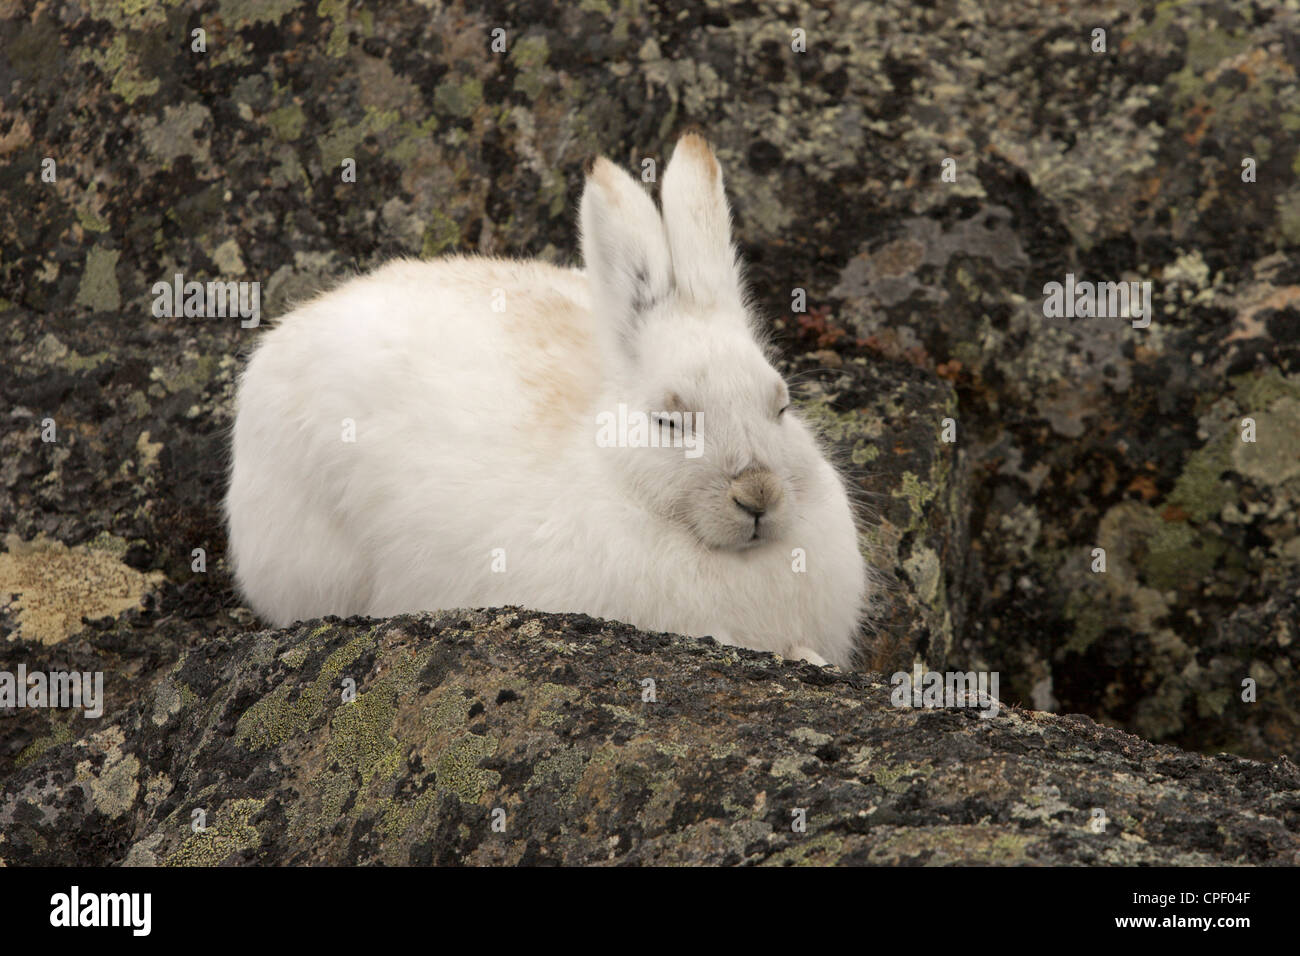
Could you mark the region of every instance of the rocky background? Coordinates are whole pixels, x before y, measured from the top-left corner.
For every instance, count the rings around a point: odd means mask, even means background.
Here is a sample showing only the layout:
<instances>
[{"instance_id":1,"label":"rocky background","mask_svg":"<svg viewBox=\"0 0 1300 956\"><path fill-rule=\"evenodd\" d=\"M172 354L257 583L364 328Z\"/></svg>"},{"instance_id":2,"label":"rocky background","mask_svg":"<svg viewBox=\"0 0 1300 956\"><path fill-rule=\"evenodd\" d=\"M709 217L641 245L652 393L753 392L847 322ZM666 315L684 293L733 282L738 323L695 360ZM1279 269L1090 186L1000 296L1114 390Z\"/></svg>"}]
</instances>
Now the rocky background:
<instances>
[{"instance_id":1,"label":"rocky background","mask_svg":"<svg viewBox=\"0 0 1300 956\"><path fill-rule=\"evenodd\" d=\"M0 2L0 535L0 669L105 671L107 712L101 721L62 711L0 711L0 859L7 862L506 861L1295 862L1300 811L1300 611L1300 13L1285 4L743 3L574 3ZM152 285L172 278L261 282L265 321L338 279L394 256L467 251L573 260L582 161L596 151L640 171L690 122L704 127L724 167L751 283L811 416L836 444L864 507L864 546L890 578L857 675L837 674L585 620L506 611L263 630L230 589L219 513L235 372L259 333L231 319L154 318ZM1008 707L999 718L892 709L879 673L924 667L999 670ZM1121 319L1044 319L1042 288L1069 272L1093 281L1151 280L1156 314L1146 330ZM1082 714L1151 741L1265 761L1201 757L1035 710ZM641 704L642 676L669 682L671 704ZM494 807L507 809L509 838L491 842L482 831ZM361 695L343 709L325 687L347 675ZM193 809L208 810L210 838L188 829ZM796 806L812 806L803 835L789 829Z\"/></svg>"}]
</instances>

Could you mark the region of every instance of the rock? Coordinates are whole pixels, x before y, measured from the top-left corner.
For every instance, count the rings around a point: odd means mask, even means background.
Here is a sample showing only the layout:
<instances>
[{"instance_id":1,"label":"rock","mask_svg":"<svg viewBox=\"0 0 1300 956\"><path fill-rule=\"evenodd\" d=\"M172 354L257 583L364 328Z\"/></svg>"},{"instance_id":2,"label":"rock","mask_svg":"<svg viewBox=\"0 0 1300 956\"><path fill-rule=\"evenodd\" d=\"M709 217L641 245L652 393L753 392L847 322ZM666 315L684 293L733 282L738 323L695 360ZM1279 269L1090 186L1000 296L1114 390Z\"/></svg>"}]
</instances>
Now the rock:
<instances>
[{"instance_id":1,"label":"rock","mask_svg":"<svg viewBox=\"0 0 1300 956\"><path fill-rule=\"evenodd\" d=\"M787 376L795 385L802 412L832 444L835 459L846 475L863 520L864 553L870 565L880 573L873 616L863 642L862 666L879 672L909 671L918 659L925 669L944 670L963 624L966 560L969 550L967 515L971 485L968 464L957 443L942 440L943 423L957 414L956 395L946 382L903 362L857 358L829 370L813 354L789 364Z\"/></svg>"},{"instance_id":2,"label":"rock","mask_svg":"<svg viewBox=\"0 0 1300 956\"><path fill-rule=\"evenodd\" d=\"M126 551L124 544L106 535L91 545L70 549L58 542L39 538L27 543L11 533L5 541L6 551L0 553L0 594L13 596L5 611L20 633L32 641L49 644L58 642L81 630L83 617L112 619L125 611L139 606L146 592L163 579L161 572L142 574L121 561L119 556Z\"/></svg>"},{"instance_id":3,"label":"rock","mask_svg":"<svg viewBox=\"0 0 1300 956\"><path fill-rule=\"evenodd\" d=\"M889 685L876 678L570 615L506 609L307 623L285 630L235 634L194 649L117 719L12 774L0 795L0 860L5 864L604 864L1010 863L1119 864L1300 863L1300 770L1284 757L1269 765L1231 756L1197 757L1076 718L1002 708L990 720L964 709L920 710L891 706Z\"/></svg>"}]
</instances>

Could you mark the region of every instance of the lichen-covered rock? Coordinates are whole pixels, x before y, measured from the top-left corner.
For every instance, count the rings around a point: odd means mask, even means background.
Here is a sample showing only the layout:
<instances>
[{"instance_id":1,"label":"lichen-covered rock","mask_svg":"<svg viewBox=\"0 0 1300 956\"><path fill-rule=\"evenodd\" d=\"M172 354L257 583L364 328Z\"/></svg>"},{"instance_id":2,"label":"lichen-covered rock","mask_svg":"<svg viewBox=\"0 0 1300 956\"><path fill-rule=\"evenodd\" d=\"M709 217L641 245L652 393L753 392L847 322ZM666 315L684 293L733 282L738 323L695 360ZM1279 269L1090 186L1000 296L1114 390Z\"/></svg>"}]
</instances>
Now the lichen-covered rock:
<instances>
[{"instance_id":1,"label":"lichen-covered rock","mask_svg":"<svg viewBox=\"0 0 1300 956\"><path fill-rule=\"evenodd\" d=\"M828 438L862 517L864 552L871 566L880 573L872 616L863 643L862 666L887 673L910 669L918 659L925 669L943 670L950 660L956 636L961 632L967 558L970 481L966 459L958 442L944 440L944 421L955 424L957 400L949 384L906 363L858 358L845 361L834 351L811 353L790 364L789 377L795 383L802 413Z\"/></svg>"},{"instance_id":2,"label":"lichen-covered rock","mask_svg":"<svg viewBox=\"0 0 1300 956\"><path fill-rule=\"evenodd\" d=\"M1225 755L1211 759L1152 744L1088 721L1002 708L987 720L971 709L923 710L891 706L891 688L877 678L787 662L768 655L591 620L506 609L367 620L329 620L216 640L189 653L123 715L76 742L59 744L11 776L0 793L0 861L6 864L457 863L766 863L1300 863L1300 771L1284 757L1270 765Z\"/></svg>"},{"instance_id":3,"label":"lichen-covered rock","mask_svg":"<svg viewBox=\"0 0 1300 956\"><path fill-rule=\"evenodd\" d=\"M1082 40L1094 24L1046 21L1042 30L1013 29L985 42L978 21L967 43L986 55L957 67L957 83L935 83L954 69L953 59L934 58L909 80L932 97L925 110L906 108L893 125L915 170L939 144L915 127L941 119L943 148L960 170L954 189L901 189L884 225L847 260L831 293L838 301L838 321L882 354L906 356L954 382L975 485L961 655L1008 674L1011 696L1042 709L1083 711L1152 739L1258 755L1300 754L1300 650L1288 610L1300 571L1300 151L1296 50L1285 41L1300 25L1295 9L1265 6L1256 19L1211 1L1132 8L1107 19L1108 54L1094 54ZM1044 284L1079 279L1150 281L1154 311L1147 329L1122 318L1055 320L1043 316ZM1106 571L1093 567L1096 548L1106 552Z\"/></svg>"}]
</instances>

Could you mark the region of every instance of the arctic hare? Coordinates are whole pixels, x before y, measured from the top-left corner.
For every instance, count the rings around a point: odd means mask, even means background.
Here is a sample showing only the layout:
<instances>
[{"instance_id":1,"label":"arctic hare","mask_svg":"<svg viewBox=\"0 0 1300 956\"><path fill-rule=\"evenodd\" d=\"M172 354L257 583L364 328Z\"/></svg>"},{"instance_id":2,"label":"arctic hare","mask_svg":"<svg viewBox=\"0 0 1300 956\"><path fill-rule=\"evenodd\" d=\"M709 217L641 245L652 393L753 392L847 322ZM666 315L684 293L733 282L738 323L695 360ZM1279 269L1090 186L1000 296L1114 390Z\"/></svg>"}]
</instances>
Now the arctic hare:
<instances>
[{"instance_id":1,"label":"arctic hare","mask_svg":"<svg viewBox=\"0 0 1300 956\"><path fill-rule=\"evenodd\" d=\"M252 608L274 625L327 614L384 616L416 610L515 604L546 611L578 612L823 663L849 664L868 597L868 578L847 493L755 336L730 238L730 219L719 162L700 135L681 137L662 181L663 214L633 177L602 157L589 166L580 212L585 272L539 262L467 257L392 262L298 308L265 333L240 380L226 515L235 577Z\"/></svg>"}]
</instances>

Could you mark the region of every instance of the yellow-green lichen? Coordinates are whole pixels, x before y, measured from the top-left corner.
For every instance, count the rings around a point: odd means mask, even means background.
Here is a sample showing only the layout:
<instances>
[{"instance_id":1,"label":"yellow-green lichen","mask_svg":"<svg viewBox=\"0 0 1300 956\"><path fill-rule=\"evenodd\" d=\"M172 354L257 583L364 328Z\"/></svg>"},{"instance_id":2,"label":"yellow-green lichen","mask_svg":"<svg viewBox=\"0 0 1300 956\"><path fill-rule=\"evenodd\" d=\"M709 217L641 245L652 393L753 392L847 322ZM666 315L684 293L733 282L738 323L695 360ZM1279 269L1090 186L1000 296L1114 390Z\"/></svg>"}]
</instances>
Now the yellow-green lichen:
<instances>
[{"instance_id":1,"label":"yellow-green lichen","mask_svg":"<svg viewBox=\"0 0 1300 956\"><path fill-rule=\"evenodd\" d=\"M70 712L64 716L55 711L51 713L52 724L50 732L34 739L19 753L14 762L15 768L21 768L43 754L48 749L74 739L70 722L78 716L78 712Z\"/></svg>"},{"instance_id":2,"label":"yellow-green lichen","mask_svg":"<svg viewBox=\"0 0 1300 956\"><path fill-rule=\"evenodd\" d=\"M496 786L500 779L499 773L477 766L481 760L496 753L498 741L495 737L467 734L458 739L438 756L435 767L438 791L455 793L463 803L476 803L488 789Z\"/></svg>"},{"instance_id":3,"label":"yellow-green lichen","mask_svg":"<svg viewBox=\"0 0 1300 956\"><path fill-rule=\"evenodd\" d=\"M432 258L441 254L455 245L460 240L460 229L456 222L434 209L423 233L421 253L422 258Z\"/></svg>"},{"instance_id":4,"label":"yellow-green lichen","mask_svg":"<svg viewBox=\"0 0 1300 956\"><path fill-rule=\"evenodd\" d=\"M299 104L290 104L279 108L266 115L266 122L281 141L290 142L298 139L306 125L306 115Z\"/></svg>"},{"instance_id":5,"label":"yellow-green lichen","mask_svg":"<svg viewBox=\"0 0 1300 956\"><path fill-rule=\"evenodd\" d=\"M790 845L762 861L763 866L824 866L834 864L843 853L843 839L832 833L798 834Z\"/></svg>"},{"instance_id":6,"label":"yellow-green lichen","mask_svg":"<svg viewBox=\"0 0 1300 956\"><path fill-rule=\"evenodd\" d=\"M286 682L254 704L240 717L235 729L235 742L252 750L274 747L297 734L306 732L321 716L327 697L342 693L336 682L344 668L357 659L365 648L374 643L374 630L358 635L351 641L331 654L323 664L315 680L304 688L296 700L290 701L291 684Z\"/></svg>"},{"instance_id":7,"label":"yellow-green lichen","mask_svg":"<svg viewBox=\"0 0 1300 956\"><path fill-rule=\"evenodd\" d=\"M218 808L214 822L200 832L192 834L164 863L168 866L214 866L224 862L231 854L258 847L261 841L260 834L250 821L263 805L263 801L249 798L234 800Z\"/></svg>"},{"instance_id":8,"label":"yellow-green lichen","mask_svg":"<svg viewBox=\"0 0 1300 956\"><path fill-rule=\"evenodd\" d=\"M96 247L91 249L87 256L86 264L75 302L94 311L115 311L121 306L121 299L116 276L116 267L120 254L119 250Z\"/></svg>"},{"instance_id":9,"label":"yellow-green lichen","mask_svg":"<svg viewBox=\"0 0 1300 956\"><path fill-rule=\"evenodd\" d=\"M344 768L358 773L363 787L377 774L389 779L397 772L401 761L401 747L391 731L395 715L393 692L390 687L378 686L337 709L331 721L328 752Z\"/></svg>"}]
</instances>

